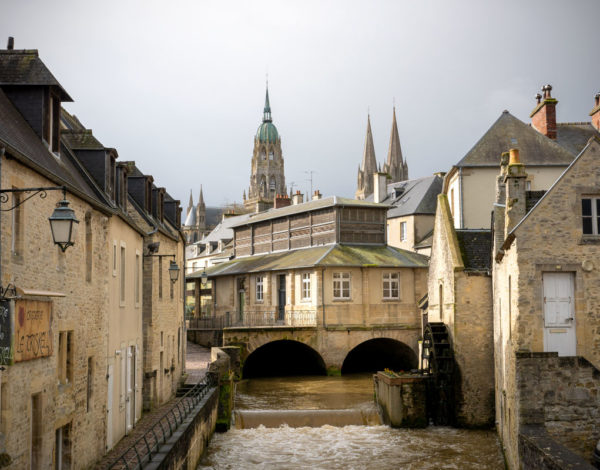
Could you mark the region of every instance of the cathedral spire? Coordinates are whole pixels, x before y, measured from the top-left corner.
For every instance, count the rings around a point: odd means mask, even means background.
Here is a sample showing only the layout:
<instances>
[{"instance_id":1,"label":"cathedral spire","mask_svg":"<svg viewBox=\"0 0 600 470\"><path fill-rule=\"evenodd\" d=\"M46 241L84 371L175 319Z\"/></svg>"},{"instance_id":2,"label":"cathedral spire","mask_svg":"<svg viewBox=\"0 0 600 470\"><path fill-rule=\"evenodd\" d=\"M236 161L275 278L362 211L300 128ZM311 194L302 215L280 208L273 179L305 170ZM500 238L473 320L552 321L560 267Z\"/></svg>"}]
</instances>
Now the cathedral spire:
<instances>
[{"instance_id":1,"label":"cathedral spire","mask_svg":"<svg viewBox=\"0 0 600 470\"><path fill-rule=\"evenodd\" d=\"M387 160L384 166L384 170L391 178L391 182L398 182L408 179L408 172L406 163L403 160L402 152L400 143L396 117L395 106L393 108L393 119L388 151Z\"/></svg>"},{"instance_id":2,"label":"cathedral spire","mask_svg":"<svg viewBox=\"0 0 600 470\"><path fill-rule=\"evenodd\" d=\"M202 186L201 184L199 195L199 199L198 204L199 206L203 206L205 205L203 197L203 191Z\"/></svg>"},{"instance_id":3,"label":"cathedral spire","mask_svg":"<svg viewBox=\"0 0 600 470\"><path fill-rule=\"evenodd\" d=\"M267 81L266 90L266 94L264 110L263 118L263 122L272 122L271 111L269 97L268 87L268 83Z\"/></svg>"},{"instance_id":4,"label":"cathedral spire","mask_svg":"<svg viewBox=\"0 0 600 470\"><path fill-rule=\"evenodd\" d=\"M356 193L356 199L364 199L368 196L373 193L373 176L377 171L377 167L370 121L370 115L368 115L367 129L362 163L359 170L358 183L358 187Z\"/></svg>"},{"instance_id":5,"label":"cathedral spire","mask_svg":"<svg viewBox=\"0 0 600 470\"><path fill-rule=\"evenodd\" d=\"M192 210L194 206L193 201L193 197L192 190L190 190L190 196L187 210L186 214L186 218L188 214L189 216L190 210Z\"/></svg>"}]
</instances>

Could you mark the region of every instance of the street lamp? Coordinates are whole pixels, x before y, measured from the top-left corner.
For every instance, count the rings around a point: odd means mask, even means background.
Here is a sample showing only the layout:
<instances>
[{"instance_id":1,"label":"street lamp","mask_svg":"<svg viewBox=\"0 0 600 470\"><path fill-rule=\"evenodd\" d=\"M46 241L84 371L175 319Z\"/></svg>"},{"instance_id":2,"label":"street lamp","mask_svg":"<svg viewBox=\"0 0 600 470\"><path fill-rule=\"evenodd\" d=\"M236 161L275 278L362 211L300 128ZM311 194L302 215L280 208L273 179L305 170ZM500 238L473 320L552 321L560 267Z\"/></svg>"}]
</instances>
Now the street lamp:
<instances>
[{"instance_id":1,"label":"street lamp","mask_svg":"<svg viewBox=\"0 0 600 470\"><path fill-rule=\"evenodd\" d=\"M174 284L178 279L180 269L179 268L175 261L171 261L168 269L171 282Z\"/></svg>"},{"instance_id":2,"label":"street lamp","mask_svg":"<svg viewBox=\"0 0 600 470\"><path fill-rule=\"evenodd\" d=\"M203 286L205 286L207 282L207 277L208 277L206 272L205 269L204 269L201 275L201 282Z\"/></svg>"}]
</instances>

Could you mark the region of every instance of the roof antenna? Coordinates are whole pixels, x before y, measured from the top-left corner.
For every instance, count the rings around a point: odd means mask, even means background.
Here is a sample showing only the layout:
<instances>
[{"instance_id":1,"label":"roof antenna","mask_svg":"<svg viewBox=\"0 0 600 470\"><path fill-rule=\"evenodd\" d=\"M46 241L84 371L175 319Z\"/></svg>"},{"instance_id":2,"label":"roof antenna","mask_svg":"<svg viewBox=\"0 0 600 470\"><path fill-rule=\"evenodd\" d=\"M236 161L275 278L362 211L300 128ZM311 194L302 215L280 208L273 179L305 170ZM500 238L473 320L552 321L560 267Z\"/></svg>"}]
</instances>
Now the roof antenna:
<instances>
[{"instance_id":1,"label":"roof antenna","mask_svg":"<svg viewBox=\"0 0 600 470\"><path fill-rule=\"evenodd\" d=\"M14 37L8 37L7 50L13 50L14 48Z\"/></svg>"}]
</instances>

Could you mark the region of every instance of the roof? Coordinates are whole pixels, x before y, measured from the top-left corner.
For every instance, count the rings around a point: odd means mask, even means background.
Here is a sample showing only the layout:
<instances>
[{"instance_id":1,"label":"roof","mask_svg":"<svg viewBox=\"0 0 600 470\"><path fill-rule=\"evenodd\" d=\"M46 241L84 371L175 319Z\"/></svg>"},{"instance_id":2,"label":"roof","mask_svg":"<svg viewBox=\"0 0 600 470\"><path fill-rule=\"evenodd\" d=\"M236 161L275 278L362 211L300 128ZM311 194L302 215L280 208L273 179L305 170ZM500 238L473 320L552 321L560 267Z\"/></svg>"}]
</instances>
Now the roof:
<instances>
[{"instance_id":1,"label":"roof","mask_svg":"<svg viewBox=\"0 0 600 470\"><path fill-rule=\"evenodd\" d=\"M415 249L420 249L431 248L433 243L433 230L429 232L417 243L414 246Z\"/></svg>"},{"instance_id":2,"label":"roof","mask_svg":"<svg viewBox=\"0 0 600 470\"><path fill-rule=\"evenodd\" d=\"M21 154L26 159L28 164L33 165L44 170L49 174L54 176L74 189L100 203L92 189L68 158L59 158L51 152L25 120L20 113L12 104L4 92L0 88L0 140ZM11 149L7 148L8 153Z\"/></svg>"},{"instance_id":3,"label":"roof","mask_svg":"<svg viewBox=\"0 0 600 470\"><path fill-rule=\"evenodd\" d=\"M256 138L261 142L268 142L275 143L279 138L278 132L276 126L271 122L264 122L259 125L256 135Z\"/></svg>"},{"instance_id":4,"label":"roof","mask_svg":"<svg viewBox=\"0 0 600 470\"><path fill-rule=\"evenodd\" d=\"M587 144L591 137L600 135L596 129L589 123L557 123L557 143L575 156L579 154Z\"/></svg>"},{"instance_id":5,"label":"roof","mask_svg":"<svg viewBox=\"0 0 600 470\"><path fill-rule=\"evenodd\" d=\"M504 111L498 119L465 156L457 163L457 167L500 167L500 155L512 148L519 148L521 162L528 166L568 166L574 158L574 154L528 125L511 115L508 111Z\"/></svg>"},{"instance_id":6,"label":"roof","mask_svg":"<svg viewBox=\"0 0 600 470\"><path fill-rule=\"evenodd\" d=\"M219 224L221 219L224 208L220 207L206 207L205 214L205 222L207 227L213 227Z\"/></svg>"},{"instance_id":7,"label":"roof","mask_svg":"<svg viewBox=\"0 0 600 470\"><path fill-rule=\"evenodd\" d=\"M245 221L253 214L244 214L242 215L227 217L214 228L206 237L202 238L199 243L217 242L221 240L228 240L233 239L233 231L232 226Z\"/></svg>"},{"instance_id":8,"label":"roof","mask_svg":"<svg viewBox=\"0 0 600 470\"><path fill-rule=\"evenodd\" d=\"M85 130L81 131L77 130L69 130L63 129L61 132L61 136L69 147L74 150L104 150L104 146L94 137L91 130Z\"/></svg>"},{"instance_id":9,"label":"roof","mask_svg":"<svg viewBox=\"0 0 600 470\"><path fill-rule=\"evenodd\" d=\"M456 233L465 269L465 271L489 271L491 264L491 230L473 230L457 229Z\"/></svg>"},{"instance_id":10,"label":"roof","mask_svg":"<svg viewBox=\"0 0 600 470\"><path fill-rule=\"evenodd\" d=\"M546 190L539 190L537 191L526 191L526 213L530 211L544 195L546 192Z\"/></svg>"},{"instance_id":11,"label":"roof","mask_svg":"<svg viewBox=\"0 0 600 470\"><path fill-rule=\"evenodd\" d=\"M62 101L73 101L72 99L52 74L39 57L37 50L0 50L0 86L20 86L24 85L35 86L55 86L59 88Z\"/></svg>"},{"instance_id":12,"label":"roof","mask_svg":"<svg viewBox=\"0 0 600 470\"><path fill-rule=\"evenodd\" d=\"M416 214L426 214L435 215L437 204L437 195L442 192L443 180L441 177L435 175L426 177L388 184L387 187L387 196L382 202L391 205L386 217L391 218ZM374 195L370 195L365 201L373 202Z\"/></svg>"},{"instance_id":13,"label":"roof","mask_svg":"<svg viewBox=\"0 0 600 470\"><path fill-rule=\"evenodd\" d=\"M318 266L325 267L377 267L400 268L428 268L428 257L419 254L388 246L370 246L340 245L335 245L323 246L241 258L236 259L212 267L206 270L207 276L212 277L248 273L307 268ZM186 277L190 279L199 277L201 273L195 273Z\"/></svg>"},{"instance_id":14,"label":"roof","mask_svg":"<svg viewBox=\"0 0 600 470\"><path fill-rule=\"evenodd\" d=\"M196 208L192 206L189 210L184 223L183 225L187 227L192 227L197 225Z\"/></svg>"},{"instance_id":15,"label":"roof","mask_svg":"<svg viewBox=\"0 0 600 470\"><path fill-rule=\"evenodd\" d=\"M258 222L316 210L337 206L368 207L384 209L389 208L389 205L361 200L351 199L334 196L310 201L299 204L287 206L283 208L273 209L253 215L248 220L237 223L231 227L235 227L252 224Z\"/></svg>"}]
</instances>

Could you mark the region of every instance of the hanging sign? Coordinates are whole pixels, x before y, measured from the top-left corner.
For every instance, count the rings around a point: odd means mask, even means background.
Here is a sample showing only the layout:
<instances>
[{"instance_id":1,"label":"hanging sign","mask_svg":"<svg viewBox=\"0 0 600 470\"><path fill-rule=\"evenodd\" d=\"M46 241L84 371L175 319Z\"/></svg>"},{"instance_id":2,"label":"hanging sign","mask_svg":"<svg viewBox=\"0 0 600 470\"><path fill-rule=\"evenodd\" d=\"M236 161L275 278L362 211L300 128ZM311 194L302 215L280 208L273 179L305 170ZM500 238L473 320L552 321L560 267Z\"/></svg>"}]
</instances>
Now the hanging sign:
<instances>
[{"instance_id":1,"label":"hanging sign","mask_svg":"<svg viewBox=\"0 0 600 470\"><path fill-rule=\"evenodd\" d=\"M47 301L27 300L15 300L15 328L14 351L14 362L20 362L44 357L51 356L53 352L52 317L52 303Z\"/></svg>"},{"instance_id":2,"label":"hanging sign","mask_svg":"<svg viewBox=\"0 0 600 470\"><path fill-rule=\"evenodd\" d=\"M0 302L0 365L11 365L13 362L13 318L10 301L4 300Z\"/></svg>"}]
</instances>

